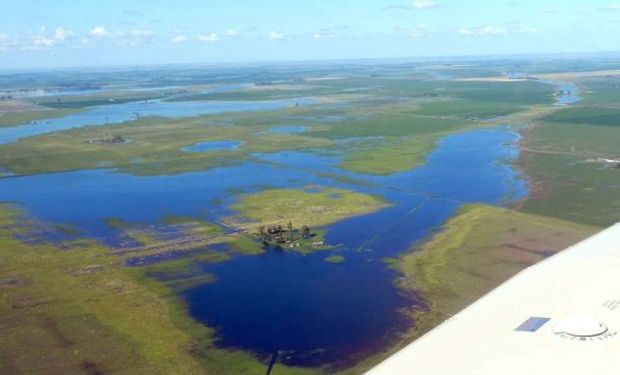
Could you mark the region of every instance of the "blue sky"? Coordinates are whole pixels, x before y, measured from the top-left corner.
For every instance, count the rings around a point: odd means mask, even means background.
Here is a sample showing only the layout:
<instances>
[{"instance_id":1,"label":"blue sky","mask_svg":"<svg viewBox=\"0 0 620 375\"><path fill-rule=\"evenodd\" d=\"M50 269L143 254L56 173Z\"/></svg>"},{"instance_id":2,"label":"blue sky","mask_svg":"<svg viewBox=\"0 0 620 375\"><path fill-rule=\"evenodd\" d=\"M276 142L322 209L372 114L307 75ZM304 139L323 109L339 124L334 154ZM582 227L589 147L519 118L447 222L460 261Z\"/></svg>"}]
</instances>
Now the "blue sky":
<instances>
[{"instance_id":1,"label":"blue sky","mask_svg":"<svg viewBox=\"0 0 620 375\"><path fill-rule=\"evenodd\" d=\"M405 57L620 51L620 2L600 0L583 1L420 0L287 0L103 0L16 0L6 2L0 15L0 68L26 68L41 67L187 63Z\"/></svg>"}]
</instances>

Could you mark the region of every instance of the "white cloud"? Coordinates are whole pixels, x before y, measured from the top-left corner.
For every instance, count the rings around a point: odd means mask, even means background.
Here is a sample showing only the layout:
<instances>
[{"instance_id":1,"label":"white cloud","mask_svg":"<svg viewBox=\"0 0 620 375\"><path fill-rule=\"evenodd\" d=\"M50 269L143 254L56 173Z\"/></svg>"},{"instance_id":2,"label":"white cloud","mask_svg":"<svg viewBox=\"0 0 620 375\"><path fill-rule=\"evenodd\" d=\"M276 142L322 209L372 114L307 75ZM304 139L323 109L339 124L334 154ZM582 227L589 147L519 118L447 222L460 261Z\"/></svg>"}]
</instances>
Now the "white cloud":
<instances>
[{"instance_id":1,"label":"white cloud","mask_svg":"<svg viewBox=\"0 0 620 375\"><path fill-rule=\"evenodd\" d=\"M218 34L216 33L210 33L210 34L198 36L198 40L203 42L210 43L218 42L220 40Z\"/></svg>"},{"instance_id":2,"label":"white cloud","mask_svg":"<svg viewBox=\"0 0 620 375\"><path fill-rule=\"evenodd\" d=\"M408 3L393 4L384 6L379 9L384 10L407 10L424 9L428 9L436 7L439 5L437 2L430 0L415 0Z\"/></svg>"},{"instance_id":3,"label":"white cloud","mask_svg":"<svg viewBox=\"0 0 620 375\"><path fill-rule=\"evenodd\" d=\"M169 41L175 44L181 44L187 42L187 38L185 36L180 35L173 37Z\"/></svg>"},{"instance_id":4,"label":"white cloud","mask_svg":"<svg viewBox=\"0 0 620 375\"><path fill-rule=\"evenodd\" d=\"M48 32L45 27L41 27L39 31L35 33L30 33L24 36L13 36L10 41L11 47L17 47L23 50L47 50L65 43L73 37L73 33L61 27L56 28L53 32ZM0 44L6 49L8 37L7 35L4 42L0 41Z\"/></svg>"},{"instance_id":5,"label":"white cloud","mask_svg":"<svg viewBox=\"0 0 620 375\"><path fill-rule=\"evenodd\" d=\"M132 30L128 32L129 36L134 38L147 39L154 37L154 33L152 31L148 30ZM122 37L122 32L121 35Z\"/></svg>"},{"instance_id":6,"label":"white cloud","mask_svg":"<svg viewBox=\"0 0 620 375\"><path fill-rule=\"evenodd\" d=\"M528 26L524 26L515 29L511 31L518 34L527 34L536 33L539 31L538 28L536 28Z\"/></svg>"},{"instance_id":7,"label":"white cloud","mask_svg":"<svg viewBox=\"0 0 620 375\"><path fill-rule=\"evenodd\" d=\"M597 8L602 11L620 11L620 3L612 3L607 5Z\"/></svg>"},{"instance_id":8,"label":"white cloud","mask_svg":"<svg viewBox=\"0 0 620 375\"><path fill-rule=\"evenodd\" d=\"M55 29L54 35L54 39L58 41L64 41L70 39L73 35L73 33L61 27L59 27Z\"/></svg>"},{"instance_id":9,"label":"white cloud","mask_svg":"<svg viewBox=\"0 0 620 375\"><path fill-rule=\"evenodd\" d=\"M36 34L32 36L32 45L30 46L25 46L26 49L48 49L54 46L57 42L55 39L46 36L41 34Z\"/></svg>"},{"instance_id":10,"label":"white cloud","mask_svg":"<svg viewBox=\"0 0 620 375\"><path fill-rule=\"evenodd\" d=\"M155 35L152 31L148 30L135 29L125 32L122 31L110 34L113 37L119 41L122 45L137 46L144 43L149 43L154 39Z\"/></svg>"},{"instance_id":11,"label":"white cloud","mask_svg":"<svg viewBox=\"0 0 620 375\"><path fill-rule=\"evenodd\" d=\"M109 35L105 27L101 26L96 26L90 31L90 35L98 38L105 37Z\"/></svg>"},{"instance_id":12,"label":"white cloud","mask_svg":"<svg viewBox=\"0 0 620 375\"><path fill-rule=\"evenodd\" d=\"M490 36L496 36L505 35L509 33L509 31L503 28L490 25L483 25L485 26L472 27L466 26L468 27L463 27L459 28L458 32L463 35L467 35Z\"/></svg>"},{"instance_id":13,"label":"white cloud","mask_svg":"<svg viewBox=\"0 0 620 375\"><path fill-rule=\"evenodd\" d=\"M424 24L419 24L411 30L410 31L410 35L414 37L423 37L427 35L428 30L426 25Z\"/></svg>"},{"instance_id":14,"label":"white cloud","mask_svg":"<svg viewBox=\"0 0 620 375\"><path fill-rule=\"evenodd\" d=\"M502 28L488 25L486 26L485 26L481 29L480 33L484 35L502 35L507 34L507 31Z\"/></svg>"},{"instance_id":15,"label":"white cloud","mask_svg":"<svg viewBox=\"0 0 620 375\"><path fill-rule=\"evenodd\" d=\"M17 36L12 35L5 33L0 33L0 51L5 52L3 51L7 51L11 48L15 47L19 45L19 41Z\"/></svg>"},{"instance_id":16,"label":"white cloud","mask_svg":"<svg viewBox=\"0 0 620 375\"><path fill-rule=\"evenodd\" d=\"M227 29L226 35L230 37L233 37L238 36L238 32L234 29L229 29L228 31Z\"/></svg>"},{"instance_id":17,"label":"white cloud","mask_svg":"<svg viewBox=\"0 0 620 375\"><path fill-rule=\"evenodd\" d=\"M314 33L312 36L313 39L322 39L324 37L323 34L319 33Z\"/></svg>"},{"instance_id":18,"label":"white cloud","mask_svg":"<svg viewBox=\"0 0 620 375\"><path fill-rule=\"evenodd\" d=\"M285 39L285 34L283 33L272 31L271 33L270 31L268 38L271 40L281 40Z\"/></svg>"},{"instance_id":19,"label":"white cloud","mask_svg":"<svg viewBox=\"0 0 620 375\"><path fill-rule=\"evenodd\" d=\"M415 8L422 9L432 8L437 6L437 4L435 1L427 0L415 0L414 2L413 0L413 5Z\"/></svg>"}]
</instances>

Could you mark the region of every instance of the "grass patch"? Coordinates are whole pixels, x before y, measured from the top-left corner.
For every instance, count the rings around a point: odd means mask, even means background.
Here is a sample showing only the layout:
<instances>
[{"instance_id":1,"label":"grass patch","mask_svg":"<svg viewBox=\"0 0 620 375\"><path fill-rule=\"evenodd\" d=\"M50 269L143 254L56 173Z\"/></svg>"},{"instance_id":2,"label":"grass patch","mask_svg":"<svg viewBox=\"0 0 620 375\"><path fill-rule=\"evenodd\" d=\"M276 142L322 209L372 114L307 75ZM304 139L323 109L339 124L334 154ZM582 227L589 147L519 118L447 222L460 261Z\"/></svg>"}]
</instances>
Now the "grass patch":
<instances>
[{"instance_id":1,"label":"grass patch","mask_svg":"<svg viewBox=\"0 0 620 375\"><path fill-rule=\"evenodd\" d=\"M409 253L397 259L391 259L387 262L402 275L395 284L404 291L420 292L428 307L427 311L412 310L408 312L416 321L416 325L402 337L401 343L387 352L360 364L353 373L360 372L394 353L476 300L521 270L597 232L598 228L576 224L551 218L521 213L511 210L481 205L471 205L464 208L444 225L443 230Z\"/></svg>"},{"instance_id":2,"label":"grass patch","mask_svg":"<svg viewBox=\"0 0 620 375\"><path fill-rule=\"evenodd\" d=\"M436 143L443 135L437 134L420 137L394 138L385 139L380 142L374 142L366 146L357 147L352 151L348 152L338 167L348 170L359 173L378 175L388 175L396 172L409 170L424 163L426 156L436 147Z\"/></svg>"},{"instance_id":3,"label":"grass patch","mask_svg":"<svg viewBox=\"0 0 620 375\"><path fill-rule=\"evenodd\" d=\"M364 194L342 189L326 188L316 188L315 191L308 191L289 189L272 189L253 194L242 195L238 203L231 207L240 214L227 219L239 228L255 230L258 225L285 225L290 222L297 226L306 225L312 228L325 226L348 217L374 212L382 208L387 207L387 203L382 199Z\"/></svg>"},{"instance_id":4,"label":"grass patch","mask_svg":"<svg viewBox=\"0 0 620 375\"><path fill-rule=\"evenodd\" d=\"M525 107L509 103L491 103L482 101L464 100L450 100L434 101L422 104L416 113L424 115L435 116L451 116L468 119L477 120L485 120L508 115L517 112L522 111Z\"/></svg>"},{"instance_id":5,"label":"grass patch","mask_svg":"<svg viewBox=\"0 0 620 375\"><path fill-rule=\"evenodd\" d=\"M618 139L620 139L620 128L607 126L594 126L586 124L566 123L550 123L544 122L530 131L524 145L524 150L518 163L531 181L530 186L531 194L522 207L524 211L602 227L608 226L620 220L620 170L587 161L598 158L618 158Z\"/></svg>"},{"instance_id":6,"label":"grass patch","mask_svg":"<svg viewBox=\"0 0 620 375\"><path fill-rule=\"evenodd\" d=\"M572 107L557 112L543 118L543 120L550 122L563 123L591 124L595 125L613 127L620 127L620 108L588 107Z\"/></svg>"},{"instance_id":7,"label":"grass patch","mask_svg":"<svg viewBox=\"0 0 620 375\"><path fill-rule=\"evenodd\" d=\"M345 257L341 255L332 255L325 258L325 261L330 263L334 263L336 264L341 263L345 261Z\"/></svg>"},{"instance_id":8,"label":"grass patch","mask_svg":"<svg viewBox=\"0 0 620 375\"><path fill-rule=\"evenodd\" d=\"M399 287L406 289L413 287L420 291L429 305L429 312L418 315L417 334L422 334L472 302L522 269L596 232L597 228L539 216L525 214L510 210L479 205L466 207L446 224L443 231L436 235L417 250L406 255L394 262L394 267L404 275L398 282Z\"/></svg>"},{"instance_id":9,"label":"grass patch","mask_svg":"<svg viewBox=\"0 0 620 375\"><path fill-rule=\"evenodd\" d=\"M37 122L42 120L56 118L64 117L72 114L76 114L85 111L84 109L58 109L56 110L41 110L23 111L0 114L0 128L5 127L9 127L26 124L33 122Z\"/></svg>"},{"instance_id":10,"label":"grass patch","mask_svg":"<svg viewBox=\"0 0 620 375\"><path fill-rule=\"evenodd\" d=\"M182 119L147 118L122 124L102 127L89 127L25 138L18 142L0 146L0 165L18 175L86 169L107 168L114 168L141 175L171 174L202 170L248 160L252 152L273 152L288 150L331 147L334 143L328 139L292 134L269 134L264 132L270 127L269 116L266 112L261 123L248 125L232 125L222 126L217 124L218 116L204 116ZM182 149L199 141L231 140L241 141L244 145L236 149L207 152L184 152ZM88 140L106 138L111 134L119 134L132 141L123 145L89 144ZM244 120L246 115L240 115L239 121ZM227 119L234 121L230 114Z\"/></svg>"},{"instance_id":11,"label":"grass patch","mask_svg":"<svg viewBox=\"0 0 620 375\"><path fill-rule=\"evenodd\" d=\"M0 322L0 359L0 373L43 373L80 374L85 372L148 374L170 373L179 374L264 374L267 364L244 352L222 350L214 347L214 330L192 321L169 286L146 277L141 270L122 267L110 250L92 243L82 246L73 245L67 250L60 250L51 245L39 244L25 244L13 238L11 227L18 225L21 216L4 206L0 210L0 270L2 275L0 285L0 313L3 318ZM278 374L310 374L311 370L293 368L277 365Z\"/></svg>"}]
</instances>

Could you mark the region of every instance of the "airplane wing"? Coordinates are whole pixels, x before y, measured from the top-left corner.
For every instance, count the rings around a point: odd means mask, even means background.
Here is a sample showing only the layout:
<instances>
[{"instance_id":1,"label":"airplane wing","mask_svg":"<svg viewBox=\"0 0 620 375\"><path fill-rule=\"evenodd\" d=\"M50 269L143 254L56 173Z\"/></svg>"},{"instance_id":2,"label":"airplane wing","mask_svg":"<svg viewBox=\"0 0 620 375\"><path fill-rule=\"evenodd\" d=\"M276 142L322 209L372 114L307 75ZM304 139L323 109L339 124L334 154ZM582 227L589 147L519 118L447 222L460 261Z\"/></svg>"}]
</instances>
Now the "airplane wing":
<instances>
[{"instance_id":1,"label":"airplane wing","mask_svg":"<svg viewBox=\"0 0 620 375\"><path fill-rule=\"evenodd\" d=\"M586 374L620 374L620 223L609 228L521 272L448 320L369 371L368 375L433 374L489 375Z\"/></svg>"}]
</instances>

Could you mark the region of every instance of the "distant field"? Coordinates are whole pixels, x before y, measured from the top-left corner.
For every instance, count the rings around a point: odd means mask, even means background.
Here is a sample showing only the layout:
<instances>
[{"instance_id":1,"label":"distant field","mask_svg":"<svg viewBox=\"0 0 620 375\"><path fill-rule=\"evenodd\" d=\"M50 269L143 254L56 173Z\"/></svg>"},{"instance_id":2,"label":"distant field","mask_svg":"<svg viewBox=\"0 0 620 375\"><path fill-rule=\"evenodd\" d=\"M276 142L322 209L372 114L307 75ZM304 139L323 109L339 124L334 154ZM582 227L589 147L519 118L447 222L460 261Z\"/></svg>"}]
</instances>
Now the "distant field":
<instances>
[{"instance_id":1,"label":"distant field","mask_svg":"<svg viewBox=\"0 0 620 375\"><path fill-rule=\"evenodd\" d=\"M580 71L568 72L547 73L537 74L537 77L552 80L572 80L580 78L589 77L597 77L616 76L620 75L620 70L616 69L610 69L608 70Z\"/></svg>"},{"instance_id":2,"label":"distant field","mask_svg":"<svg viewBox=\"0 0 620 375\"><path fill-rule=\"evenodd\" d=\"M591 108L567 108L548 117L546 119L562 120L566 122L543 122L528 134L519 164L531 181L531 197L526 200L522 209L525 211L603 227L608 226L620 220L620 170L609 165L593 162L597 158L616 158L620 156L620 130L618 126L601 126L600 122L605 123L612 120L613 116L604 116L608 113L605 109L599 118ZM600 123L579 123L588 120Z\"/></svg>"},{"instance_id":3,"label":"distant field","mask_svg":"<svg viewBox=\"0 0 620 375\"><path fill-rule=\"evenodd\" d=\"M150 100L161 98L164 94L157 92L150 93L138 92L125 91L121 92L107 92L98 94L86 95L56 96L52 96L35 99L34 103L41 106L60 109L72 109L115 104L120 104L130 102Z\"/></svg>"},{"instance_id":4,"label":"distant field","mask_svg":"<svg viewBox=\"0 0 620 375\"><path fill-rule=\"evenodd\" d=\"M436 101L420 104L420 110L415 112L422 115L437 116L452 116L470 119L479 119L483 120L497 117L504 116L524 110L524 106L515 105L510 103L495 103L491 104L487 102L468 100L446 100L444 101Z\"/></svg>"},{"instance_id":5,"label":"distant field","mask_svg":"<svg viewBox=\"0 0 620 375\"><path fill-rule=\"evenodd\" d=\"M273 152L283 150L328 147L332 144L331 140L293 134L276 134L264 133L269 127L267 120L262 125L230 126L223 127L214 123L219 117L204 116L195 118L177 119L148 118L113 126L84 128L27 138L12 144L0 146L0 164L17 174L26 174L107 167L113 167L139 174L168 174L207 169L219 165L246 160L251 152ZM184 152L183 148L198 142L213 140L236 140L246 142L238 149L225 150L210 152ZM88 140L108 138L115 133L121 135L130 142L123 144L89 144Z\"/></svg>"},{"instance_id":6,"label":"distant field","mask_svg":"<svg viewBox=\"0 0 620 375\"><path fill-rule=\"evenodd\" d=\"M12 112L0 114L0 128L26 124L46 119L63 117L72 114L78 113L83 111L83 109L76 108L78 109L46 110L38 110L28 111Z\"/></svg>"},{"instance_id":7,"label":"distant field","mask_svg":"<svg viewBox=\"0 0 620 375\"><path fill-rule=\"evenodd\" d=\"M615 127L620 127L620 108L588 107L575 107L573 108L568 108L545 117L541 119L550 122L558 122L597 125Z\"/></svg>"},{"instance_id":8,"label":"distant field","mask_svg":"<svg viewBox=\"0 0 620 375\"><path fill-rule=\"evenodd\" d=\"M620 74L619 76L586 78L576 80L581 90L580 94L583 99L581 104L594 105L618 105L620 102Z\"/></svg>"}]
</instances>

